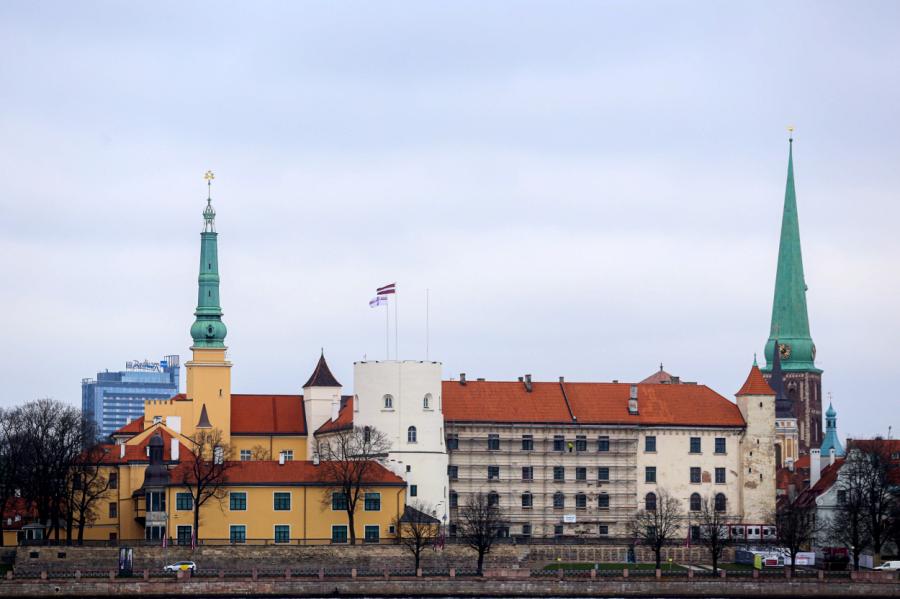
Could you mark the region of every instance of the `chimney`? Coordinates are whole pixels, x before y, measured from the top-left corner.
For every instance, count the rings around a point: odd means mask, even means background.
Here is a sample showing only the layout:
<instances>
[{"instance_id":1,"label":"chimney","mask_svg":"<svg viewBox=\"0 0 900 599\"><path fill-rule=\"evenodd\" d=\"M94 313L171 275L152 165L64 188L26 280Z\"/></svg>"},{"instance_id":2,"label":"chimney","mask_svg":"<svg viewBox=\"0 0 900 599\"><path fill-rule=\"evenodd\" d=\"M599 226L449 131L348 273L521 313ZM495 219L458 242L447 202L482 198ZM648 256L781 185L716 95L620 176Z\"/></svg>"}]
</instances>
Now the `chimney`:
<instances>
[{"instance_id":1,"label":"chimney","mask_svg":"<svg viewBox=\"0 0 900 599\"><path fill-rule=\"evenodd\" d=\"M531 374L525 374L524 377L524 382L525 388L527 392L531 392L533 387L532 384L532 378Z\"/></svg>"},{"instance_id":2,"label":"chimney","mask_svg":"<svg viewBox=\"0 0 900 599\"><path fill-rule=\"evenodd\" d=\"M125 457L126 447L124 443L120 445L120 458L124 458Z\"/></svg>"},{"instance_id":3,"label":"chimney","mask_svg":"<svg viewBox=\"0 0 900 599\"><path fill-rule=\"evenodd\" d=\"M463 371L459 376L459 381L460 385L466 385L466 375Z\"/></svg>"},{"instance_id":4,"label":"chimney","mask_svg":"<svg viewBox=\"0 0 900 599\"><path fill-rule=\"evenodd\" d=\"M336 399L331 402L331 420L335 422L338 418L339 412L339 404Z\"/></svg>"},{"instance_id":5,"label":"chimney","mask_svg":"<svg viewBox=\"0 0 900 599\"><path fill-rule=\"evenodd\" d=\"M791 472L794 472L795 468L794 460L791 458L787 458L786 461L786 465L787 469Z\"/></svg>"},{"instance_id":6,"label":"chimney","mask_svg":"<svg viewBox=\"0 0 900 599\"><path fill-rule=\"evenodd\" d=\"M522 382L524 381L524 377L520 376L518 378L518 382Z\"/></svg>"},{"instance_id":7,"label":"chimney","mask_svg":"<svg viewBox=\"0 0 900 599\"><path fill-rule=\"evenodd\" d=\"M565 382L564 377L565 376L559 376L559 381L560 383L564 383Z\"/></svg>"},{"instance_id":8,"label":"chimney","mask_svg":"<svg viewBox=\"0 0 900 599\"><path fill-rule=\"evenodd\" d=\"M318 466L320 462L319 454L318 453L314 453L312 461L314 466Z\"/></svg>"},{"instance_id":9,"label":"chimney","mask_svg":"<svg viewBox=\"0 0 900 599\"><path fill-rule=\"evenodd\" d=\"M834 465L836 460L836 452L834 447L830 447L829 460L829 465Z\"/></svg>"},{"instance_id":10,"label":"chimney","mask_svg":"<svg viewBox=\"0 0 900 599\"><path fill-rule=\"evenodd\" d=\"M285 463L285 454L283 451L279 453L279 460L278 458L279 465L284 465Z\"/></svg>"},{"instance_id":11,"label":"chimney","mask_svg":"<svg viewBox=\"0 0 900 599\"><path fill-rule=\"evenodd\" d=\"M628 410L629 414L634 415L639 414L638 403L638 389L637 385L632 384L630 387L630 393L628 405Z\"/></svg>"},{"instance_id":12,"label":"chimney","mask_svg":"<svg viewBox=\"0 0 900 599\"><path fill-rule=\"evenodd\" d=\"M819 480L821 472L821 450L817 448L810 449L810 487L813 487Z\"/></svg>"},{"instance_id":13,"label":"chimney","mask_svg":"<svg viewBox=\"0 0 900 599\"><path fill-rule=\"evenodd\" d=\"M171 460L177 462L180 460L180 444L178 440L179 439L171 438L171 450L170 452Z\"/></svg>"}]
</instances>

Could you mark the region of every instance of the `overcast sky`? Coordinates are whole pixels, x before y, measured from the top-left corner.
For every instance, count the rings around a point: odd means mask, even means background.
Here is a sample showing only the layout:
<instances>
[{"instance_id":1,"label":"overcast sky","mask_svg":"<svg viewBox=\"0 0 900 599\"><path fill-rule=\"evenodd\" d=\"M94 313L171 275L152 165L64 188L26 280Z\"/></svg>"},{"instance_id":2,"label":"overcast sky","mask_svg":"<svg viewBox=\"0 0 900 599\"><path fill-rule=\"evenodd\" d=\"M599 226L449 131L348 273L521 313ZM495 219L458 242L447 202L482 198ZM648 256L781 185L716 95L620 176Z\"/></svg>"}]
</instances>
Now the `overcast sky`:
<instances>
[{"instance_id":1,"label":"overcast sky","mask_svg":"<svg viewBox=\"0 0 900 599\"><path fill-rule=\"evenodd\" d=\"M900 240L899 5L895 2L319 2L6 2L0 4L0 369L3 406L48 396L80 405L80 380L133 359L189 354L207 169L214 169L223 310L236 393L298 393L323 346L330 365L349 393L353 360L384 358L384 313L367 307L376 287L396 280L400 291L400 357L425 358L425 288L431 289L430 358L444 362L444 375L512 379L527 372L542 380L640 380L658 368L703 383L732 399L768 336L787 161L786 125L796 125L795 168L811 327L826 394L832 392L842 436L900 433L897 344L900 334Z\"/></svg>"}]
</instances>

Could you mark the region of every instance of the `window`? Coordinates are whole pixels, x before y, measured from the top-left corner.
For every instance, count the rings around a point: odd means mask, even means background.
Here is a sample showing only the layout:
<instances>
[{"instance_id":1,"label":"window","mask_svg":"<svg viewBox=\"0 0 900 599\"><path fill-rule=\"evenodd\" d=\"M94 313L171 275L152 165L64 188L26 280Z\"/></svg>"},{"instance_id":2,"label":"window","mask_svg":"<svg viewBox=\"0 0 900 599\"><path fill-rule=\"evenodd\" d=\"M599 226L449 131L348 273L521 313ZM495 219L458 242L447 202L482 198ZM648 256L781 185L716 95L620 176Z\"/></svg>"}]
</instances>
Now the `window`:
<instances>
[{"instance_id":1,"label":"window","mask_svg":"<svg viewBox=\"0 0 900 599\"><path fill-rule=\"evenodd\" d=\"M408 443L417 443L417 431L415 426L410 426L407 431L407 439Z\"/></svg>"},{"instance_id":2,"label":"window","mask_svg":"<svg viewBox=\"0 0 900 599\"><path fill-rule=\"evenodd\" d=\"M488 466L488 480L498 480L500 476L500 466Z\"/></svg>"},{"instance_id":3,"label":"window","mask_svg":"<svg viewBox=\"0 0 900 599\"><path fill-rule=\"evenodd\" d=\"M726 512L726 496L722 493L718 493L715 497L715 503L714 507L716 512Z\"/></svg>"},{"instance_id":4,"label":"window","mask_svg":"<svg viewBox=\"0 0 900 599\"><path fill-rule=\"evenodd\" d=\"M609 495L605 493L601 493L603 494L598 495L598 508L603 509L609 509Z\"/></svg>"},{"instance_id":5,"label":"window","mask_svg":"<svg viewBox=\"0 0 900 599\"><path fill-rule=\"evenodd\" d=\"M118 516L118 506L117 502L110 502L109 505L109 509L108 513L110 518L117 518Z\"/></svg>"},{"instance_id":6,"label":"window","mask_svg":"<svg viewBox=\"0 0 900 599\"><path fill-rule=\"evenodd\" d=\"M690 437L690 453L701 453L701 437Z\"/></svg>"},{"instance_id":7,"label":"window","mask_svg":"<svg viewBox=\"0 0 900 599\"><path fill-rule=\"evenodd\" d=\"M458 493L455 491L451 491L449 495L449 500L450 508L458 508Z\"/></svg>"},{"instance_id":8,"label":"window","mask_svg":"<svg viewBox=\"0 0 900 599\"><path fill-rule=\"evenodd\" d=\"M291 492L275 492L274 495L274 507L273 505L275 511L287 511L291 510Z\"/></svg>"},{"instance_id":9,"label":"window","mask_svg":"<svg viewBox=\"0 0 900 599\"><path fill-rule=\"evenodd\" d=\"M598 481L609 481L609 467L598 467Z\"/></svg>"},{"instance_id":10,"label":"window","mask_svg":"<svg viewBox=\"0 0 900 599\"><path fill-rule=\"evenodd\" d=\"M240 461L250 461L252 458L252 451L248 449L241 449L240 452L239 457L240 455Z\"/></svg>"},{"instance_id":11,"label":"window","mask_svg":"<svg viewBox=\"0 0 900 599\"><path fill-rule=\"evenodd\" d=\"M575 498L576 509L586 509L587 505L587 496L583 493L577 493Z\"/></svg>"},{"instance_id":12,"label":"window","mask_svg":"<svg viewBox=\"0 0 900 599\"><path fill-rule=\"evenodd\" d=\"M274 530L274 542L277 544L290 542L290 525L275 525Z\"/></svg>"},{"instance_id":13,"label":"window","mask_svg":"<svg viewBox=\"0 0 900 599\"><path fill-rule=\"evenodd\" d=\"M146 512L162 512L166 511L165 493L160 491L152 491L145 494L146 508Z\"/></svg>"},{"instance_id":14,"label":"window","mask_svg":"<svg viewBox=\"0 0 900 599\"><path fill-rule=\"evenodd\" d=\"M837 502L840 506L841 505L845 504L847 500L847 491L845 490L838 490L837 493Z\"/></svg>"},{"instance_id":15,"label":"window","mask_svg":"<svg viewBox=\"0 0 900 599\"><path fill-rule=\"evenodd\" d=\"M176 543L179 545L190 545L192 540L192 527L189 525L179 525L176 529Z\"/></svg>"},{"instance_id":16,"label":"window","mask_svg":"<svg viewBox=\"0 0 900 599\"><path fill-rule=\"evenodd\" d=\"M293 461L294 457L294 454L292 449L285 449L287 450L283 450L280 452L284 457L285 461Z\"/></svg>"},{"instance_id":17,"label":"window","mask_svg":"<svg viewBox=\"0 0 900 599\"><path fill-rule=\"evenodd\" d=\"M494 507L499 506L499 496L497 492L491 491L488 495L488 506Z\"/></svg>"},{"instance_id":18,"label":"window","mask_svg":"<svg viewBox=\"0 0 900 599\"><path fill-rule=\"evenodd\" d=\"M690 511L700 511L701 507L701 498L699 493L693 493L690 497Z\"/></svg>"},{"instance_id":19,"label":"window","mask_svg":"<svg viewBox=\"0 0 900 599\"><path fill-rule=\"evenodd\" d=\"M381 511L381 496L379 492L366 492L364 496L364 507L365 511Z\"/></svg>"},{"instance_id":20,"label":"window","mask_svg":"<svg viewBox=\"0 0 900 599\"><path fill-rule=\"evenodd\" d=\"M559 492L556 492L553 497L553 507L557 509L561 509L565 507L565 499L563 493Z\"/></svg>"},{"instance_id":21,"label":"window","mask_svg":"<svg viewBox=\"0 0 900 599\"><path fill-rule=\"evenodd\" d=\"M213 447L213 462L216 464L220 464L224 463L224 448L219 446Z\"/></svg>"},{"instance_id":22,"label":"window","mask_svg":"<svg viewBox=\"0 0 900 599\"><path fill-rule=\"evenodd\" d=\"M645 511L655 511L657 506L657 497L655 493L651 492L646 494L645 499Z\"/></svg>"},{"instance_id":23,"label":"window","mask_svg":"<svg viewBox=\"0 0 900 599\"><path fill-rule=\"evenodd\" d=\"M230 492L230 511L245 511L247 508L247 496L246 492Z\"/></svg>"},{"instance_id":24,"label":"window","mask_svg":"<svg viewBox=\"0 0 900 599\"><path fill-rule=\"evenodd\" d=\"M166 534L166 527L163 525L150 525L145 527L145 540L159 540L165 538Z\"/></svg>"},{"instance_id":25,"label":"window","mask_svg":"<svg viewBox=\"0 0 900 599\"><path fill-rule=\"evenodd\" d=\"M523 524L522 527L522 536L526 537L530 537L532 533L532 528L531 524Z\"/></svg>"},{"instance_id":26,"label":"window","mask_svg":"<svg viewBox=\"0 0 900 599\"><path fill-rule=\"evenodd\" d=\"M699 484L701 481L701 468L697 467L690 467L690 482L693 484Z\"/></svg>"},{"instance_id":27,"label":"window","mask_svg":"<svg viewBox=\"0 0 900 599\"><path fill-rule=\"evenodd\" d=\"M565 468L561 466L555 466L553 469L553 481L561 482L565 480Z\"/></svg>"},{"instance_id":28,"label":"window","mask_svg":"<svg viewBox=\"0 0 900 599\"><path fill-rule=\"evenodd\" d=\"M715 440L715 454L726 454L726 439L718 436Z\"/></svg>"},{"instance_id":29,"label":"window","mask_svg":"<svg viewBox=\"0 0 900 599\"><path fill-rule=\"evenodd\" d=\"M656 452L656 436L645 436L645 447L644 452Z\"/></svg>"},{"instance_id":30,"label":"window","mask_svg":"<svg viewBox=\"0 0 900 599\"><path fill-rule=\"evenodd\" d=\"M458 480L459 478L458 470L458 466L454 465L448 465L448 478L451 480Z\"/></svg>"},{"instance_id":31,"label":"window","mask_svg":"<svg viewBox=\"0 0 900 599\"><path fill-rule=\"evenodd\" d=\"M564 532L564 528L563 525L555 525L554 528L554 535L557 536L563 536Z\"/></svg>"},{"instance_id":32,"label":"window","mask_svg":"<svg viewBox=\"0 0 900 599\"><path fill-rule=\"evenodd\" d=\"M233 544L242 544L246 542L246 525L230 525L230 542Z\"/></svg>"},{"instance_id":33,"label":"window","mask_svg":"<svg viewBox=\"0 0 900 599\"><path fill-rule=\"evenodd\" d=\"M578 435L576 438L575 449L580 452L583 451L587 451L587 440L586 436L582 435Z\"/></svg>"},{"instance_id":34,"label":"window","mask_svg":"<svg viewBox=\"0 0 900 599\"><path fill-rule=\"evenodd\" d=\"M645 483L656 483L656 467L652 467L648 466L649 467L645 467Z\"/></svg>"},{"instance_id":35,"label":"window","mask_svg":"<svg viewBox=\"0 0 900 599\"><path fill-rule=\"evenodd\" d=\"M383 405L385 410L392 410L393 408L393 397L389 394L387 394L383 396Z\"/></svg>"},{"instance_id":36,"label":"window","mask_svg":"<svg viewBox=\"0 0 900 599\"><path fill-rule=\"evenodd\" d=\"M700 540L700 526L696 525L692 525L690 528L690 534L692 541L696 541Z\"/></svg>"},{"instance_id":37,"label":"window","mask_svg":"<svg viewBox=\"0 0 900 599\"><path fill-rule=\"evenodd\" d=\"M364 529L364 543L378 543L380 539L380 529L378 525L366 525Z\"/></svg>"},{"instance_id":38,"label":"window","mask_svg":"<svg viewBox=\"0 0 900 599\"><path fill-rule=\"evenodd\" d=\"M604 436L598 438L598 452L608 452L610 447L609 442L609 438Z\"/></svg>"},{"instance_id":39,"label":"window","mask_svg":"<svg viewBox=\"0 0 900 599\"><path fill-rule=\"evenodd\" d=\"M332 535L331 542L334 544L343 544L348 542L348 529L347 525L332 525Z\"/></svg>"},{"instance_id":40,"label":"window","mask_svg":"<svg viewBox=\"0 0 900 599\"><path fill-rule=\"evenodd\" d=\"M452 433L454 434L448 434L446 438L446 444L448 450L457 450L459 447L459 438L458 434Z\"/></svg>"},{"instance_id":41,"label":"window","mask_svg":"<svg viewBox=\"0 0 900 599\"><path fill-rule=\"evenodd\" d=\"M522 435L522 444L521 449L524 451L532 451L534 448L533 439L533 435Z\"/></svg>"},{"instance_id":42,"label":"window","mask_svg":"<svg viewBox=\"0 0 900 599\"><path fill-rule=\"evenodd\" d=\"M363 428L364 436L364 443L369 444L371 441L371 429L368 425Z\"/></svg>"},{"instance_id":43,"label":"window","mask_svg":"<svg viewBox=\"0 0 900 599\"><path fill-rule=\"evenodd\" d=\"M555 435L553 441L553 451L564 451L565 441L564 436L560 435Z\"/></svg>"},{"instance_id":44,"label":"window","mask_svg":"<svg viewBox=\"0 0 900 599\"><path fill-rule=\"evenodd\" d=\"M115 472L111 472L109 475L109 489L117 489L118 487L118 474Z\"/></svg>"},{"instance_id":45,"label":"window","mask_svg":"<svg viewBox=\"0 0 900 599\"><path fill-rule=\"evenodd\" d=\"M609 529L608 525L602 524L600 525L599 526L599 535L604 536L608 535L609 533Z\"/></svg>"},{"instance_id":46,"label":"window","mask_svg":"<svg viewBox=\"0 0 900 599\"><path fill-rule=\"evenodd\" d=\"M193 510L193 498L191 493L185 492L177 492L176 495L176 510Z\"/></svg>"},{"instance_id":47,"label":"window","mask_svg":"<svg viewBox=\"0 0 900 599\"><path fill-rule=\"evenodd\" d=\"M348 503L346 495L342 492L332 492L332 511L346 511L348 508Z\"/></svg>"},{"instance_id":48,"label":"window","mask_svg":"<svg viewBox=\"0 0 900 599\"><path fill-rule=\"evenodd\" d=\"M449 535L452 539L453 538L457 537L458 533L458 529L456 524L450 524L449 527Z\"/></svg>"},{"instance_id":49,"label":"window","mask_svg":"<svg viewBox=\"0 0 900 599\"><path fill-rule=\"evenodd\" d=\"M410 485L409 489L410 489L409 493L410 497L417 497L417 485Z\"/></svg>"},{"instance_id":50,"label":"window","mask_svg":"<svg viewBox=\"0 0 900 599\"><path fill-rule=\"evenodd\" d=\"M424 397L423 398L423 409L426 410L431 410L432 408L432 396L430 393L426 393Z\"/></svg>"},{"instance_id":51,"label":"window","mask_svg":"<svg viewBox=\"0 0 900 599\"><path fill-rule=\"evenodd\" d=\"M489 434L488 437L487 450L500 450L500 441L499 434Z\"/></svg>"},{"instance_id":52,"label":"window","mask_svg":"<svg viewBox=\"0 0 900 599\"><path fill-rule=\"evenodd\" d=\"M526 492L521 495L521 506L524 508L533 508L533 497L530 492Z\"/></svg>"},{"instance_id":53,"label":"window","mask_svg":"<svg viewBox=\"0 0 900 599\"><path fill-rule=\"evenodd\" d=\"M715 484L726 484L726 468L715 468Z\"/></svg>"},{"instance_id":54,"label":"window","mask_svg":"<svg viewBox=\"0 0 900 599\"><path fill-rule=\"evenodd\" d=\"M529 466L525 467L522 467L522 480L524 481L533 480L534 477L533 472L533 467Z\"/></svg>"},{"instance_id":55,"label":"window","mask_svg":"<svg viewBox=\"0 0 900 599\"><path fill-rule=\"evenodd\" d=\"M587 467L576 467L576 481L587 481Z\"/></svg>"}]
</instances>

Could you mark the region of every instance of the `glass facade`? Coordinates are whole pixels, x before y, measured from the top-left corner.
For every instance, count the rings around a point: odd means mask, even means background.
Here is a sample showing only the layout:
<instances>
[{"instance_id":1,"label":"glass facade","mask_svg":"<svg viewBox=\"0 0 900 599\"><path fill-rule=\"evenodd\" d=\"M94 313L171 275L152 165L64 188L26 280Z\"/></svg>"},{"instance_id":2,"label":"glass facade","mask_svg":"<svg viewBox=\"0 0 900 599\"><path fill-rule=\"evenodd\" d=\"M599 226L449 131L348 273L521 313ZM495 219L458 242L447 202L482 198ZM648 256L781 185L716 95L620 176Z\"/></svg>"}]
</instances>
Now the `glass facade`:
<instances>
[{"instance_id":1,"label":"glass facade","mask_svg":"<svg viewBox=\"0 0 900 599\"><path fill-rule=\"evenodd\" d=\"M179 393L180 383L180 356L170 355L157 362L128 362L125 370L116 372L105 371L97 373L96 379L82 379L82 411L87 418L95 422L101 435L106 436L144 414L144 400L166 400Z\"/></svg>"}]
</instances>

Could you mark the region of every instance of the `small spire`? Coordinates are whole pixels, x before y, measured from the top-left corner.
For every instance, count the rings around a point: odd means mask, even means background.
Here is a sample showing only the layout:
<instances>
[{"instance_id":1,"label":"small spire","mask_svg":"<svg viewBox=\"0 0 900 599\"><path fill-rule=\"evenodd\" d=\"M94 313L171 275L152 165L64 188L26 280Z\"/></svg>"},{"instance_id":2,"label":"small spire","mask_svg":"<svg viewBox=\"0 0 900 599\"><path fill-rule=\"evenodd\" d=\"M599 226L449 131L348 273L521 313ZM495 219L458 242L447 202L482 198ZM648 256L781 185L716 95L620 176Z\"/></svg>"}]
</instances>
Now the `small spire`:
<instances>
[{"instance_id":1,"label":"small spire","mask_svg":"<svg viewBox=\"0 0 900 599\"><path fill-rule=\"evenodd\" d=\"M203 214L205 222L204 228L204 232L215 232L215 211L211 205L211 184L215 177L214 173L209 169L204 175L204 180L206 180L208 187L208 191L207 206L204 211Z\"/></svg>"},{"instance_id":2,"label":"small spire","mask_svg":"<svg viewBox=\"0 0 900 599\"><path fill-rule=\"evenodd\" d=\"M663 364L664 363L660 362L660 372L663 372L664 371Z\"/></svg>"}]
</instances>

